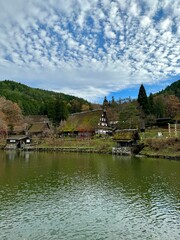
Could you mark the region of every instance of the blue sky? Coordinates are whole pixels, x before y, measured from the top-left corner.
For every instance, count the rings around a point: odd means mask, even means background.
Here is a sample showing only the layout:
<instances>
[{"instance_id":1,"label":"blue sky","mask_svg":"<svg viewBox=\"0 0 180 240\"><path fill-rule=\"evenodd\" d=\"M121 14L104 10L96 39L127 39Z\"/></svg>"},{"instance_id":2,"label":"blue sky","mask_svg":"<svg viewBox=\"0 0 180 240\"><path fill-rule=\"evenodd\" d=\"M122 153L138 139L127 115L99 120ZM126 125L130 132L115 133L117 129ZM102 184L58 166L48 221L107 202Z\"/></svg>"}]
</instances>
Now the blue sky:
<instances>
[{"instance_id":1,"label":"blue sky","mask_svg":"<svg viewBox=\"0 0 180 240\"><path fill-rule=\"evenodd\" d=\"M140 85L144 84L148 94L163 89L174 81L180 79L180 4L180 0L67 0L0 0L0 7L1 11L0 18L0 80L6 79L13 80L35 87L62 92L73 95L79 96L94 102L101 101L106 95L109 99L113 95L118 99L119 97L124 98L130 96L136 99Z\"/></svg>"}]
</instances>

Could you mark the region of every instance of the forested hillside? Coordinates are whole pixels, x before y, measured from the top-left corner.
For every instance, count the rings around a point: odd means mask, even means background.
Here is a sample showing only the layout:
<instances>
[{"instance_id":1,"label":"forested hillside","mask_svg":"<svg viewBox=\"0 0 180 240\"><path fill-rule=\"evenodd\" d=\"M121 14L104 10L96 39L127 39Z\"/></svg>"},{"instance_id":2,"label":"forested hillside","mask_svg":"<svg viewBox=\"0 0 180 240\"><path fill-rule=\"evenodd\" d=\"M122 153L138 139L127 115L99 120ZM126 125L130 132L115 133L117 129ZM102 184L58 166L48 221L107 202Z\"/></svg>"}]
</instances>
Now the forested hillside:
<instances>
[{"instance_id":1,"label":"forested hillside","mask_svg":"<svg viewBox=\"0 0 180 240\"><path fill-rule=\"evenodd\" d=\"M157 118L168 118L180 120L180 80L178 80L160 92L155 94L146 95L146 91L143 85L140 86L139 95L137 92L137 100L125 99L120 99L116 102L113 96L111 101L109 101L105 98L103 106L107 109L108 115L111 121L115 122L119 121L119 128L133 128L140 127L143 118L147 126L155 124ZM12 81L4 80L6 81L0 81L0 97L4 97L8 100L10 100L14 103L18 103L15 108L19 106L23 115L46 115L57 125L63 120L67 119L69 114L84 111L91 110L94 106L83 99L61 93L38 89L31 88L23 84ZM7 119L5 108L2 108L3 121ZM6 106L4 98L2 98L3 106ZM8 120L8 124L11 125L10 120ZM10 107L16 105L9 104Z\"/></svg>"},{"instance_id":2,"label":"forested hillside","mask_svg":"<svg viewBox=\"0 0 180 240\"><path fill-rule=\"evenodd\" d=\"M180 80L177 81L173 83L169 86L167 87L163 90L158 93L158 95L161 94L174 95L180 99Z\"/></svg>"},{"instance_id":3,"label":"forested hillside","mask_svg":"<svg viewBox=\"0 0 180 240\"><path fill-rule=\"evenodd\" d=\"M150 109L150 113L154 114L157 117L163 118L164 117L174 118L179 119L180 115L180 80L178 80L167 87L163 90L159 92L156 94L150 95L148 101L149 99Z\"/></svg>"},{"instance_id":4,"label":"forested hillside","mask_svg":"<svg viewBox=\"0 0 180 240\"><path fill-rule=\"evenodd\" d=\"M113 96L111 101L108 101L105 96L103 105L106 107L110 120L118 121L118 128L142 128L145 126L151 126L155 125L158 118L163 118L170 119L173 121L180 121L180 80L178 80L160 92L155 94L151 94L147 97L146 90L142 84L139 89L139 93L137 93L137 100L128 99L121 99L121 98L117 101L115 101Z\"/></svg>"},{"instance_id":5,"label":"forested hillside","mask_svg":"<svg viewBox=\"0 0 180 240\"><path fill-rule=\"evenodd\" d=\"M0 95L13 102L18 104L22 111L23 115L43 115L41 114L47 115L51 118L58 121L67 117L68 113L80 112L84 109L90 109L91 105L86 100L69 95L61 93L39 89L32 88L20 83L12 81L6 80L4 81L0 81ZM56 110L60 108L61 110ZM62 111L58 113L57 111Z\"/></svg>"}]
</instances>

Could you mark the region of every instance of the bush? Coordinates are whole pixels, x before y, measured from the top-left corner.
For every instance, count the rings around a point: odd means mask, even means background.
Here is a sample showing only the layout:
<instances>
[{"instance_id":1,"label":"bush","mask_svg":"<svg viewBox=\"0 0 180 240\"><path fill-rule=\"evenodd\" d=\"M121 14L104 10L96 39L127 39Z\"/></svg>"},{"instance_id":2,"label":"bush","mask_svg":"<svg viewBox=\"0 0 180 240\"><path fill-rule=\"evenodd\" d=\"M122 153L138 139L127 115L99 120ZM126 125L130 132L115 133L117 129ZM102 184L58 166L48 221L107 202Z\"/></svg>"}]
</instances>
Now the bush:
<instances>
[{"instance_id":1,"label":"bush","mask_svg":"<svg viewBox=\"0 0 180 240\"><path fill-rule=\"evenodd\" d=\"M178 150L180 147L178 147L178 143L180 140L178 138L174 138L160 139L156 139L148 138L150 139L146 139L146 144L151 148L154 150L158 151L159 150L167 148L171 146L173 146L177 144L177 150L180 151Z\"/></svg>"}]
</instances>

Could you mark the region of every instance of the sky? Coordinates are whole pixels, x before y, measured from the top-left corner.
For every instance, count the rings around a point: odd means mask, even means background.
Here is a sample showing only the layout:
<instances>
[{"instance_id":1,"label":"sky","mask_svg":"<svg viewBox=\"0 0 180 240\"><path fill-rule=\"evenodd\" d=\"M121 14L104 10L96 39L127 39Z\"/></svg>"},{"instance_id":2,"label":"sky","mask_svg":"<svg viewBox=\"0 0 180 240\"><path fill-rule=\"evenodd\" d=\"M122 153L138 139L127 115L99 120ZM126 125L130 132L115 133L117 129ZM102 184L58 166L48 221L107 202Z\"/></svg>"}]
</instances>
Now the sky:
<instances>
[{"instance_id":1,"label":"sky","mask_svg":"<svg viewBox=\"0 0 180 240\"><path fill-rule=\"evenodd\" d=\"M100 102L106 95L108 99L113 95L115 99L129 97L136 98L141 84L144 84L147 94L159 91L180 78L180 0L42 0L0 0L0 79L3 80L7 79L17 81L32 87L39 88L61 92L84 98L92 102Z\"/></svg>"}]
</instances>

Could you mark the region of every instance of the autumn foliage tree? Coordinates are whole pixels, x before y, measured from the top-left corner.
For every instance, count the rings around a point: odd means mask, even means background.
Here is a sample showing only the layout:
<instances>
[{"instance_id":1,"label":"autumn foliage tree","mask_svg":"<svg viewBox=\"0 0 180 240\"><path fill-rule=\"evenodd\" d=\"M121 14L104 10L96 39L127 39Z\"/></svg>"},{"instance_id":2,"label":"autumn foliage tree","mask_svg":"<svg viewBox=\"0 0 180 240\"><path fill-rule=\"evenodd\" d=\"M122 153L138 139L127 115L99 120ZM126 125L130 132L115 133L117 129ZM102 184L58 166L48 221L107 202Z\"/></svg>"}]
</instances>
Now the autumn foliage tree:
<instances>
[{"instance_id":1,"label":"autumn foliage tree","mask_svg":"<svg viewBox=\"0 0 180 240\"><path fill-rule=\"evenodd\" d=\"M164 99L166 107L166 115L172 118L174 118L176 115L180 110L180 100L174 95L169 95L164 98Z\"/></svg>"},{"instance_id":2,"label":"autumn foliage tree","mask_svg":"<svg viewBox=\"0 0 180 240\"><path fill-rule=\"evenodd\" d=\"M16 125L21 124L23 119L22 113L20 108L17 104L12 102L13 101L7 100L3 97L0 97L0 131L7 131L10 127L12 131L12 128Z\"/></svg>"}]
</instances>

